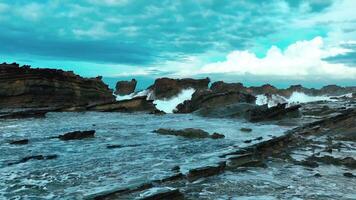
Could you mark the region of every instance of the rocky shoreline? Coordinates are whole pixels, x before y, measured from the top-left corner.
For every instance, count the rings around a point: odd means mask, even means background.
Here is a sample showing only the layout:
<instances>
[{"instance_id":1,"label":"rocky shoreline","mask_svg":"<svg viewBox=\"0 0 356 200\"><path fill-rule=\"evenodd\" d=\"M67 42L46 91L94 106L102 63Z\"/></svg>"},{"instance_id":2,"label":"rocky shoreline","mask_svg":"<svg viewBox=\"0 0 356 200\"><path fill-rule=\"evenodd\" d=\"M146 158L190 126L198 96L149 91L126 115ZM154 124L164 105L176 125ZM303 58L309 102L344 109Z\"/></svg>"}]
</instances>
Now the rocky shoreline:
<instances>
[{"instance_id":1,"label":"rocky shoreline","mask_svg":"<svg viewBox=\"0 0 356 200\"><path fill-rule=\"evenodd\" d=\"M135 79L117 82L116 91L111 90L100 78L84 78L69 72L51 69L35 69L28 66L20 67L17 63L9 64L0 64L0 120L21 120L25 118L45 118L47 113L60 112L84 112L149 114L158 116L165 113L156 108L155 101L160 100L164 101L175 97L185 89L195 89L191 99L178 104L174 111L175 115L186 114L212 119L217 118L235 119L255 123L261 123L277 125L286 124L295 128L285 132L282 136L266 139L261 136L244 140L247 147L237 147L233 150L219 156L220 161L213 166L205 166L193 168L186 172L181 171L178 165L172 171L172 175L162 179L153 180L134 186L88 195L86 199L178 199L194 199L198 197L190 189L190 185L202 180L228 173L239 173L245 169L260 168L267 170L275 163L281 162L287 165L301 166L313 171L321 165L341 166L344 173L339 175L352 179L356 177L355 143L356 123L356 87L342 87L334 85L326 86L320 89L313 89L305 88L300 85L292 86L286 89L278 89L270 85L264 85L260 87L246 87L240 83L225 83L221 81L215 82L209 87L210 79L179 79L161 78L156 80L152 86L148 87L143 95L138 95L135 91L137 83ZM189 127L178 129L162 128L151 130L155 137L173 137L179 140L211 140L218 142L226 137L223 132L210 132L200 129ZM334 96L332 101L318 101L291 105L281 102L274 106L256 104L257 95L264 95L268 98L277 95L288 98L295 92L300 92L313 96L323 95ZM44 139L57 139L63 142L78 140L95 140L100 131L100 127L93 130L79 130ZM6 163L10 166L19 165L23 163L39 161L44 162L61 158L56 154L34 154ZM112 151L124 148L140 148L141 144L111 144L106 146L105 151ZM30 137L6 142L7 144L24 147L28 145L35 145ZM113 94L122 95L132 95L132 98L118 101ZM243 127L239 130L247 135L255 131L249 127ZM153 188L164 188L149 195L141 195ZM323 177L320 172L315 171L315 177ZM347 156L349 151L353 156ZM134 129L138 128L133 124Z\"/></svg>"}]
</instances>

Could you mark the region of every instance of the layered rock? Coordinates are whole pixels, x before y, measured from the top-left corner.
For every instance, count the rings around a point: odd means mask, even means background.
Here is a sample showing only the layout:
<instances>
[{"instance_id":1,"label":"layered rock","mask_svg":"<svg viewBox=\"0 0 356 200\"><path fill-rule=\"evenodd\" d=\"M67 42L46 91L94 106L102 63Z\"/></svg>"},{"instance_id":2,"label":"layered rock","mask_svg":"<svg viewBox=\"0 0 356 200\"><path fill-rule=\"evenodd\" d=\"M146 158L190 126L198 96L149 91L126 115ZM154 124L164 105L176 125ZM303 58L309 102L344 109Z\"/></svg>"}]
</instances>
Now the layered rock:
<instances>
[{"instance_id":1,"label":"layered rock","mask_svg":"<svg viewBox=\"0 0 356 200\"><path fill-rule=\"evenodd\" d=\"M198 91L194 93L191 100L187 100L177 106L177 110L174 112L179 113L190 113L202 108L211 108L220 107L236 103L240 103L242 102L254 104L256 99L255 97L249 94L234 91L224 92L215 92L211 90L206 90L202 91Z\"/></svg>"},{"instance_id":2,"label":"layered rock","mask_svg":"<svg viewBox=\"0 0 356 200\"><path fill-rule=\"evenodd\" d=\"M17 63L9 64L4 63L0 65L0 108L29 108L52 107L71 107L79 105L85 105L96 104L106 102L111 102L115 100L111 90L102 82L101 77L93 78L84 78L77 75L70 71L66 71L51 69L36 69L25 66L20 67Z\"/></svg>"},{"instance_id":3,"label":"layered rock","mask_svg":"<svg viewBox=\"0 0 356 200\"><path fill-rule=\"evenodd\" d=\"M158 111L153 103L153 100L147 100L147 96L142 96L140 97L136 97L132 99L127 100L117 101L112 103L97 105L86 108L91 111L110 112L135 112L139 111L151 113L155 113Z\"/></svg>"},{"instance_id":4,"label":"layered rock","mask_svg":"<svg viewBox=\"0 0 356 200\"><path fill-rule=\"evenodd\" d=\"M222 81L218 81L213 83L210 88L212 90L216 92L226 92L233 91L246 93L254 95L267 94L273 94L282 96L286 97L290 97L294 92L299 92L304 93L311 96L321 96L325 95L332 96L337 96L346 94L351 93L356 93L356 87L343 87L335 85L329 85L325 86L320 89L310 88L303 87L302 85L292 85L285 89L279 89L273 86L274 85L267 84L260 86L245 87L242 83L226 83Z\"/></svg>"},{"instance_id":5,"label":"layered rock","mask_svg":"<svg viewBox=\"0 0 356 200\"><path fill-rule=\"evenodd\" d=\"M192 88L196 90L203 90L207 89L210 82L210 78L200 79L190 79L192 78L180 79L160 78L155 80L154 84L147 89L151 90L155 99L168 99L175 96L181 92L184 89Z\"/></svg>"},{"instance_id":6,"label":"layered rock","mask_svg":"<svg viewBox=\"0 0 356 200\"><path fill-rule=\"evenodd\" d=\"M137 81L134 79L130 80L132 81L121 81L117 82L116 87L116 89L115 94L120 95L128 95L135 92L136 86L137 85Z\"/></svg>"}]
</instances>

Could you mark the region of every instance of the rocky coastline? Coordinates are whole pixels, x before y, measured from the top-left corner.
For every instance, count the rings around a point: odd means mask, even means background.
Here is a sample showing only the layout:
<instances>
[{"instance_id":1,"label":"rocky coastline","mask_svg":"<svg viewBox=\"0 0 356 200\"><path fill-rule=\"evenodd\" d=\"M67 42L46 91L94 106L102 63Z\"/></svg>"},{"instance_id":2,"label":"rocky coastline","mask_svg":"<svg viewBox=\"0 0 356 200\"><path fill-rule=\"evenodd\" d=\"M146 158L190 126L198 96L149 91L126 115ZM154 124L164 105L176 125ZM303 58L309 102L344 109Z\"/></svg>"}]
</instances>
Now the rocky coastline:
<instances>
[{"instance_id":1,"label":"rocky coastline","mask_svg":"<svg viewBox=\"0 0 356 200\"><path fill-rule=\"evenodd\" d=\"M258 87L247 87L240 83L226 83L222 81L211 83L209 78L201 79L182 79L160 78L145 90L144 95L137 95L136 80L118 82L114 92L103 82L101 77L91 78L83 78L73 73L60 70L33 68L29 66L20 66L16 63L10 64L2 63L0 67L0 121L21 120L31 118L46 118L47 113L92 113L120 113L150 116L158 120L160 117L189 116L189 120L194 120L197 115L210 120L219 119L229 119L258 124L277 125L293 127L282 135L266 139L266 136L258 136L244 140L245 147L236 147L218 156L220 160L213 165L193 167L186 171L182 171L180 166L173 167L171 175L164 178L148 180L141 184L109 190L87 195L82 198L101 200L128 199L198 199L196 191L204 190L205 184L199 184L200 180L217 179L227 173L243 174L246 169L261 169L265 174L276 163L291 166L300 166L316 173L314 178L319 178L325 175L315 170L320 166L332 166L344 172L339 175L354 180L356 165L355 153L356 113L356 87L344 87L333 85L325 86L320 89L306 88L300 85L295 85L285 89L280 89L268 84ZM101 139L116 142L114 136L100 136L102 127L94 124L86 130L68 131L57 136L42 138L23 137L16 140L6 141L6 145L10 145L14 148L22 148L52 139L68 143L80 141L79 145ZM164 138L179 141L205 141L218 143L228 137L224 132L210 132L203 129L191 127L182 127L178 129L171 129L162 122L162 128L151 130L152 137ZM332 101L320 101L301 103L292 105L282 102L272 106L256 104L257 95L264 95L268 98L275 94L288 99L295 91L312 96L332 96ZM173 99L185 89L194 89L191 99L184 101L177 105L172 115L167 115L156 107L156 101ZM29 152L28 156L7 161L7 167L33 162L49 162L62 158L55 153L34 153ZM126 148L140 148L142 144L111 144L99 151L119 151ZM238 131L251 136L255 130L249 127L242 127ZM133 95L130 99L116 100L115 95ZM133 123L129 126L120 128L136 130L140 128ZM164 188L154 192L149 192L153 188ZM196 187L193 193L192 184ZM141 195L148 192L149 195ZM180 148L178 144L175 148Z\"/></svg>"}]
</instances>

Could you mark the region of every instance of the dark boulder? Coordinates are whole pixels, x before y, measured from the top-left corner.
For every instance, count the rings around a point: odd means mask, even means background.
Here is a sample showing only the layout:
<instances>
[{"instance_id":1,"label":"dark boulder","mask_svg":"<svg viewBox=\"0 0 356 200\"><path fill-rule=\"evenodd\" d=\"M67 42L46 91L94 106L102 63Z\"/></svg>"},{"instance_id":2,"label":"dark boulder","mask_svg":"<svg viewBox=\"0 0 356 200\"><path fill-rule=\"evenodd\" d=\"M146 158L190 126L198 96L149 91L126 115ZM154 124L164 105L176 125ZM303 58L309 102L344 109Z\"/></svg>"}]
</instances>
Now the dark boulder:
<instances>
[{"instance_id":1,"label":"dark boulder","mask_svg":"<svg viewBox=\"0 0 356 200\"><path fill-rule=\"evenodd\" d=\"M135 92L136 86L137 85L137 81L134 79L130 80L132 81L121 81L117 82L116 87L116 89L115 94L120 95L128 95Z\"/></svg>"},{"instance_id":2,"label":"dark boulder","mask_svg":"<svg viewBox=\"0 0 356 200\"><path fill-rule=\"evenodd\" d=\"M89 131L76 131L67 133L63 135L58 136L59 139L62 140L66 140L64 141L71 140L79 140L89 138L93 138L95 135L95 130L91 130Z\"/></svg>"},{"instance_id":3,"label":"dark boulder","mask_svg":"<svg viewBox=\"0 0 356 200\"><path fill-rule=\"evenodd\" d=\"M356 178L356 174L355 176L354 174L350 172L346 172L342 174L344 175L343 176L350 178Z\"/></svg>"},{"instance_id":4,"label":"dark boulder","mask_svg":"<svg viewBox=\"0 0 356 200\"><path fill-rule=\"evenodd\" d=\"M25 145L29 143L29 140L27 139L21 139L23 140L18 140L9 142L9 144L18 145Z\"/></svg>"},{"instance_id":5,"label":"dark boulder","mask_svg":"<svg viewBox=\"0 0 356 200\"><path fill-rule=\"evenodd\" d=\"M163 135L168 135L179 136L187 138L195 138L199 139L204 138L208 138L217 139L224 138L224 135L216 133L215 133L211 135L207 132L203 130L199 129L189 128L181 130L165 129L161 129L163 128L153 131L156 133Z\"/></svg>"},{"instance_id":6,"label":"dark boulder","mask_svg":"<svg viewBox=\"0 0 356 200\"><path fill-rule=\"evenodd\" d=\"M300 115L299 111L300 105L290 106L292 107L287 107L286 108L287 104L279 104L276 106L268 108L267 105L261 106L257 106L254 108L250 109L245 113L245 117L248 121L255 122L272 120L281 119L287 117L296 117Z\"/></svg>"},{"instance_id":7,"label":"dark boulder","mask_svg":"<svg viewBox=\"0 0 356 200\"><path fill-rule=\"evenodd\" d=\"M160 78L155 80L154 84L148 88L148 89L152 91L155 99L168 99L175 96L181 92L184 89L192 88L196 90L203 90L208 88L208 84L210 83L210 79L209 78L201 79L193 79L189 78L185 79L176 79L164 78Z\"/></svg>"},{"instance_id":8,"label":"dark boulder","mask_svg":"<svg viewBox=\"0 0 356 200\"><path fill-rule=\"evenodd\" d=\"M250 128L241 128L240 131L245 132L252 132L252 129Z\"/></svg>"}]
</instances>

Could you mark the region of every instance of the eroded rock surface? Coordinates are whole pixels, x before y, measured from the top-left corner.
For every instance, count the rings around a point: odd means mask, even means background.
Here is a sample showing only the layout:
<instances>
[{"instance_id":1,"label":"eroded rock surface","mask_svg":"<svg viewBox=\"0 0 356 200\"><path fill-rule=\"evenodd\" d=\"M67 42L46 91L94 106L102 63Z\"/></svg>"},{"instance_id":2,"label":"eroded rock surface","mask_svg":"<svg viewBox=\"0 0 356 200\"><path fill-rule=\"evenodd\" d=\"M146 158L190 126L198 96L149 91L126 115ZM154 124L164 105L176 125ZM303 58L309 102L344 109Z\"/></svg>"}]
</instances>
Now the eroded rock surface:
<instances>
[{"instance_id":1,"label":"eroded rock surface","mask_svg":"<svg viewBox=\"0 0 356 200\"><path fill-rule=\"evenodd\" d=\"M80 105L85 105L96 104L106 102L111 102L115 100L111 90L102 82L101 77L93 78L83 78L71 72L53 69L44 69L32 68L29 66L24 66L20 67L17 63L7 64L0 64L0 108L33 108L56 107L70 107Z\"/></svg>"},{"instance_id":2,"label":"eroded rock surface","mask_svg":"<svg viewBox=\"0 0 356 200\"><path fill-rule=\"evenodd\" d=\"M117 82L116 87L116 89L115 94L120 95L128 95L135 92L136 86L137 85L137 81L134 79L130 80L132 81L121 81Z\"/></svg>"},{"instance_id":3,"label":"eroded rock surface","mask_svg":"<svg viewBox=\"0 0 356 200\"><path fill-rule=\"evenodd\" d=\"M196 90L203 90L208 88L208 84L210 83L210 79L209 78L201 79L193 79L189 78L185 79L176 79L164 78L160 78L155 80L154 84L147 89L150 89L153 93L153 95L155 99L168 99L175 96L181 92L184 89L192 88Z\"/></svg>"}]
</instances>

